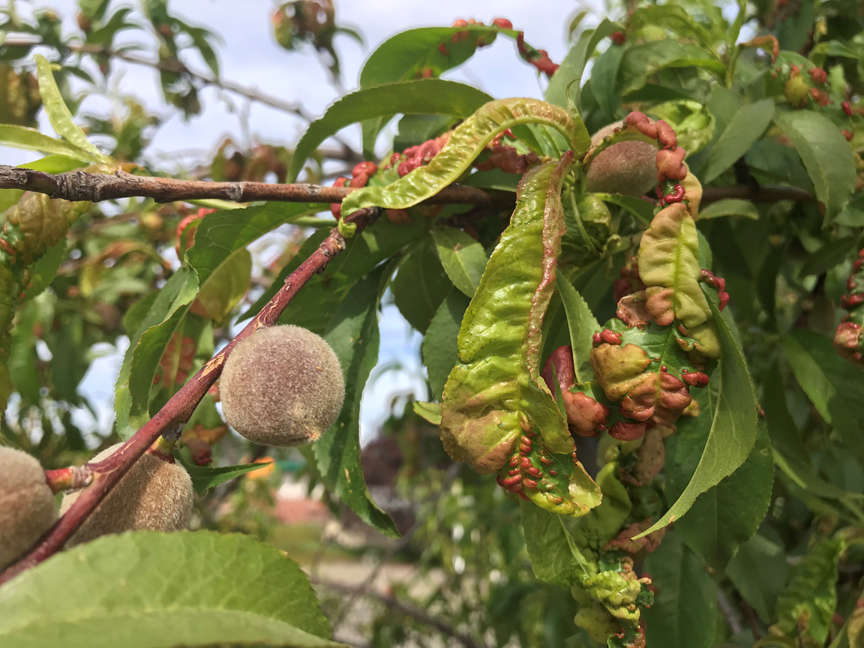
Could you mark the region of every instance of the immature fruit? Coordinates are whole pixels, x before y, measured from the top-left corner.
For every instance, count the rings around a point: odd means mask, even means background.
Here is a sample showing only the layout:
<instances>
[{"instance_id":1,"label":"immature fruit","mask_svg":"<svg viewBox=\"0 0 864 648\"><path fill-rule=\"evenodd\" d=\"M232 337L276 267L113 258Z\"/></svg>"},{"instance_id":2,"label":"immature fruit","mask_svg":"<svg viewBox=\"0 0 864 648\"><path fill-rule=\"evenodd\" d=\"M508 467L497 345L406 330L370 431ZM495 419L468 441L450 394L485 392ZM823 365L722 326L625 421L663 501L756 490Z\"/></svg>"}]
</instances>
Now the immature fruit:
<instances>
[{"instance_id":1,"label":"immature fruit","mask_svg":"<svg viewBox=\"0 0 864 648\"><path fill-rule=\"evenodd\" d=\"M644 141L622 141L608 147L595 156L591 161L586 174L586 189L591 192L606 192L640 196L657 184L656 146ZM600 145L606 137L612 135L616 129L622 126L624 122L617 122L603 127L592 136L592 148Z\"/></svg>"},{"instance_id":2,"label":"immature fruit","mask_svg":"<svg viewBox=\"0 0 864 648\"><path fill-rule=\"evenodd\" d=\"M261 328L239 342L227 359L220 380L220 394L225 418L234 429L249 440L266 445L289 446L315 440L338 418L344 399L344 382L338 358L328 344L319 336L304 328L289 325Z\"/></svg>"},{"instance_id":3,"label":"immature fruit","mask_svg":"<svg viewBox=\"0 0 864 648\"><path fill-rule=\"evenodd\" d=\"M68 541L66 546L72 546L92 540L102 535L134 530L174 531L186 528L191 516L193 497L192 483L188 473L180 464L172 463L151 453L145 453L132 466ZM91 459L91 463L99 462L114 453L122 444L118 443L101 452ZM79 492L65 495L61 505L61 513L65 513L78 498Z\"/></svg>"},{"instance_id":4,"label":"immature fruit","mask_svg":"<svg viewBox=\"0 0 864 648\"><path fill-rule=\"evenodd\" d=\"M37 460L26 453L9 448L0 448L0 570L8 565L30 548L41 535L53 524L57 517L53 494L47 483L43 469Z\"/></svg>"}]
</instances>

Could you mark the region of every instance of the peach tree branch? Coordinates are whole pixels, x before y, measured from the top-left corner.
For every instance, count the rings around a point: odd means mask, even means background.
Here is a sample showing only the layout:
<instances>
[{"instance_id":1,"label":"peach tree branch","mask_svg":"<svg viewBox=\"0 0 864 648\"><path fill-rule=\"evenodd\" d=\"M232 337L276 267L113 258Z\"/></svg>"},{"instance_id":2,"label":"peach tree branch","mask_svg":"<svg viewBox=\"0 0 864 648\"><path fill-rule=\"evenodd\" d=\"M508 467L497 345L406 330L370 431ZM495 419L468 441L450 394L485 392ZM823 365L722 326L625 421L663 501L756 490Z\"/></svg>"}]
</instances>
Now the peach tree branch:
<instances>
[{"instance_id":1,"label":"peach tree branch","mask_svg":"<svg viewBox=\"0 0 864 648\"><path fill-rule=\"evenodd\" d=\"M222 199L237 202L266 201L339 203L356 188L336 187L308 184L285 184L254 182L217 182L137 175L118 170L111 174L80 171L52 174L6 165L0 165L0 189L13 189L28 190L71 201L89 201L94 202L135 196L151 198L159 202L202 199ZM429 203L463 203L484 205L492 202L492 195L481 189L467 186L451 185L430 199Z\"/></svg>"},{"instance_id":2,"label":"peach tree branch","mask_svg":"<svg viewBox=\"0 0 864 648\"><path fill-rule=\"evenodd\" d=\"M285 308L309 279L326 268L332 258L345 250L347 243L335 227L321 244L287 277L279 290L231 342L216 354L170 398L160 410L110 457L86 466L92 475L92 481L63 516L43 535L31 551L0 573L0 585L18 574L42 562L63 548L65 543L141 455L164 434L168 435L177 434L202 398L219 377L225 360L239 341L259 328L274 325ZM376 208L364 208L353 213L345 219L356 224L360 232L378 217L380 210Z\"/></svg>"}]
</instances>

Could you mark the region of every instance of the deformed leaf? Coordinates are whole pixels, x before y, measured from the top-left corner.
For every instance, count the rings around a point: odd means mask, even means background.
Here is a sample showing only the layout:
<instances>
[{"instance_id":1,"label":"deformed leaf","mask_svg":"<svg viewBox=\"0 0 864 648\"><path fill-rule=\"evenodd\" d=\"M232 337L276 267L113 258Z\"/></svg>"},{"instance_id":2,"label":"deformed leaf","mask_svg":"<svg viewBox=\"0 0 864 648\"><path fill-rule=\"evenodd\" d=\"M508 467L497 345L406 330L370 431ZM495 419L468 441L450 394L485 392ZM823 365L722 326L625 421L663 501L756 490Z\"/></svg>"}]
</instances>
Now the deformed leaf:
<instances>
[{"instance_id":1,"label":"deformed leaf","mask_svg":"<svg viewBox=\"0 0 864 648\"><path fill-rule=\"evenodd\" d=\"M688 328L702 325L711 318L708 302L700 287L699 246L695 224L684 203L673 203L662 210L655 216L648 229L643 235L639 250L638 260L639 276L646 286L646 309L659 325L668 325L679 319Z\"/></svg>"},{"instance_id":2,"label":"deformed leaf","mask_svg":"<svg viewBox=\"0 0 864 648\"><path fill-rule=\"evenodd\" d=\"M275 548L243 535L204 531L167 534L145 531L106 536L63 552L16 577L13 585L0 588L0 641L4 648L23 648L61 644L69 648L147 648L172 645L199 646L228 643L313 648L342 646L329 640L330 630L309 582L298 566Z\"/></svg>"},{"instance_id":3,"label":"deformed leaf","mask_svg":"<svg viewBox=\"0 0 864 648\"><path fill-rule=\"evenodd\" d=\"M555 269L564 228L560 189L572 158L568 155L559 163L551 162L531 169L520 183L515 210L490 259L474 296L463 317L458 340L459 362L454 366L444 386L441 434L445 448L455 460L468 461L475 470L486 473L501 470L499 484L522 494L537 505L557 513L580 516L597 506L601 499L600 489L573 455L573 442L563 416L539 372L542 343L542 323L554 289ZM518 474L509 474L505 465L514 468Z\"/></svg>"},{"instance_id":4,"label":"deformed leaf","mask_svg":"<svg viewBox=\"0 0 864 648\"><path fill-rule=\"evenodd\" d=\"M845 542L840 539L825 539L812 546L793 569L789 583L777 600L776 613L777 620L776 628L788 636L804 636L813 641L815 645L823 645L828 635L837 603L836 585L840 558L846 547Z\"/></svg>"},{"instance_id":5,"label":"deformed leaf","mask_svg":"<svg viewBox=\"0 0 864 648\"><path fill-rule=\"evenodd\" d=\"M399 113L430 114L444 114L459 117L466 117L483 104L491 99L488 95L468 85L437 79L423 79L391 83L363 89L345 96L330 106L324 116L312 123L296 146L287 180L292 181L296 179L306 161L323 141L345 126L371 118Z\"/></svg>"},{"instance_id":6,"label":"deformed leaf","mask_svg":"<svg viewBox=\"0 0 864 648\"><path fill-rule=\"evenodd\" d=\"M491 101L481 107L452 131L446 144L429 163L416 169L388 185L366 187L348 195L342 204L342 214L346 215L360 208L375 206L396 209L406 209L432 196L448 185L456 181L492 139L503 130L523 124L539 124L552 127L561 133L576 156L583 155L590 143L590 138L581 119L554 105L532 99L517 98Z\"/></svg>"}]
</instances>

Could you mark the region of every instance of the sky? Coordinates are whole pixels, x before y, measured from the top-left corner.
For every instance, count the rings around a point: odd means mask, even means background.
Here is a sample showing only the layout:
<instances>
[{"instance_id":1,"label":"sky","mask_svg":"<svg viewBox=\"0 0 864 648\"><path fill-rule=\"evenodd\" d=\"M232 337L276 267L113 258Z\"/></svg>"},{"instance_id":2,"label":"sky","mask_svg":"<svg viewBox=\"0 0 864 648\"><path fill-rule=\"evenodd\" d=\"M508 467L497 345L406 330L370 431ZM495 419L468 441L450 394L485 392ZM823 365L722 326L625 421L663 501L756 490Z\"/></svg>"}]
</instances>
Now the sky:
<instances>
[{"instance_id":1,"label":"sky","mask_svg":"<svg viewBox=\"0 0 864 648\"><path fill-rule=\"evenodd\" d=\"M300 104L313 117L321 116L331 102L356 86L363 63L378 44L402 30L424 26L449 26L456 18L473 18L489 24L494 17L510 18L515 28L524 30L526 43L548 50L551 59L560 63L567 51L566 28L577 11L590 10L582 25L595 26L604 16L601 0L586 2L547 0L542 3L519 0L436 0L430 3L413 0L336 0L337 23L358 30L366 40L362 46L348 36L336 36L336 46L342 66L341 90L330 82L328 71L309 50L288 53L278 46L270 32L269 15L278 4L270 0L231 2L224 0L173 0L171 8L189 23L206 27L222 38L217 46L222 78ZM115 99L91 93L83 99L80 112L105 113L116 107L116 96L133 95L153 111L168 118L157 129L145 154L149 161L168 173L179 163L186 164L206 159L227 135L240 144L253 145L258 142L291 145L303 134L307 123L289 114L211 87L201 92L202 113L188 121L164 108L156 72L147 67L117 63L111 87L103 89ZM361 411L361 441L371 439L387 414L387 405L394 394L413 393L419 400L427 397L418 358L420 335L411 330L394 306L384 306L381 322L380 366L402 365L384 372L367 387ZM492 46L479 50L469 62L444 77L473 85L496 97L541 96L546 81L539 79L535 69L519 60L513 40L499 37ZM123 345L118 349L102 349L104 355L95 359L81 390L101 404L98 425L103 431L111 427L113 384L107 379L118 374ZM69 0L30 3L35 7L52 7L72 30L77 2ZM0 163L20 163L33 158L29 154L0 148ZM359 127L350 127L341 134L352 143L359 142ZM205 72L204 63L190 56L189 62L194 69ZM44 117L39 125L43 132L52 133ZM132 32L131 42L142 42L141 32ZM24 14L28 6L19 4L19 10ZM87 425L85 412L79 423Z\"/></svg>"}]
</instances>

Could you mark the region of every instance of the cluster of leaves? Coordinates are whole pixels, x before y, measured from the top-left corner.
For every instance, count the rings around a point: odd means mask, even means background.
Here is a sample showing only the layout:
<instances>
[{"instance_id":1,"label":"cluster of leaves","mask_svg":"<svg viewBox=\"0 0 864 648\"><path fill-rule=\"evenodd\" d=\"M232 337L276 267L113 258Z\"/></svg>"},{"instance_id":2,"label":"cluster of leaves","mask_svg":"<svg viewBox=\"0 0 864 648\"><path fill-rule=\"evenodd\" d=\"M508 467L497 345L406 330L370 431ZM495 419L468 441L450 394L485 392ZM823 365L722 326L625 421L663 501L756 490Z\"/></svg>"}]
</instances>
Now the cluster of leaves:
<instances>
[{"instance_id":1,"label":"cluster of leaves","mask_svg":"<svg viewBox=\"0 0 864 648\"><path fill-rule=\"evenodd\" d=\"M694 646L751 645L855 646L860 640L862 481L861 367L836 354L831 338L846 305L853 325L860 314L845 293L859 294L864 137L864 20L852 0L819 3L741 5L731 23L714 4L699 2L643 7L579 33L564 62L554 68L505 20L412 30L385 41L365 62L358 89L332 105L281 163L292 181L323 142L347 125L361 123L368 158L387 122L400 116L391 156L355 167L350 184L359 187L334 212L339 220L313 218L326 204L225 206L182 225L176 271L163 258L175 239L167 220L189 209L134 200L123 206L130 218L106 217L92 207L6 190L0 250L0 393L15 392L17 413L4 416L3 435L24 448L41 432L42 454L85 449L69 415L88 360L76 351L125 333L130 341L116 385L114 432L126 439L151 418L226 336L225 325L252 317L337 224L348 249L305 285L279 318L323 335L341 360L348 392L340 419L306 455L327 494L388 535L397 527L365 488L358 434L360 396L379 355L378 307L388 297L424 339L421 352L434 402L415 404L416 412L438 426L449 455L499 479L459 478L473 496L451 491L422 510L428 519L452 523L443 533L428 521L419 528L424 568L442 568L449 579L439 600L421 602L465 630L487 621L498 644L515 637L526 645ZM194 534L173 539L116 538L74 550L91 561L108 556L119 571L145 546L161 569L115 574L128 583L130 598L108 602L86 597L95 587L58 603L60 624L82 599L107 612L89 630L140 604L132 591L160 609L145 629L175 642L280 641L294 645L332 645L304 578L285 560L239 538ZM49 154L29 166L45 171L118 168L77 128L44 59L38 65L40 97L59 139L19 125L32 118L18 91L2 141ZM437 78L499 35L513 38L520 56L551 76L544 100L494 99L473 87ZM173 600L152 574L171 574L180 558L243 555L273 578L297 584L288 599L236 598L237 607L219 608L220 585L199 565L202 584ZM629 186L602 193L586 191L586 175L601 152L636 139L657 146L657 200L630 195ZM78 564L70 553L20 576L20 588L0 590L0 606L13 610L0 634L13 642L46 621L23 613L28 590L62 579ZM262 277L267 287L238 313L253 276L249 244L286 222L319 228ZM213 68L206 32L171 17L166 2L145 5L167 58L176 61L187 37ZM210 447L225 431L212 393L188 420L184 438L194 459L196 441ZM422 203L455 181L496 193L488 205L431 206ZM167 100L189 113L197 110L195 88L181 67L162 78ZM108 19L108 1L81 5L85 33L126 26L122 8ZM196 468L189 465L202 492L248 467ZM196 602L206 624L165 623L165 614L185 599ZM358 234L344 217L370 205L394 211ZM26 30L65 52L56 24L42 14ZM409 633L382 615L373 626L376 642L401 641ZM663 122L632 115L609 137L591 146L589 134L635 109ZM456 562L451 538L456 525L472 530ZM296 27L291 27L332 49L332 31ZM433 484L434 465L413 465L415 481ZM50 363L36 354L36 339L48 346ZM293 2L294 19L309 7L317 2ZM27 85L27 71L14 71L18 89ZM528 565L543 585L525 579ZM196 565L181 567L194 581Z\"/></svg>"}]
</instances>

